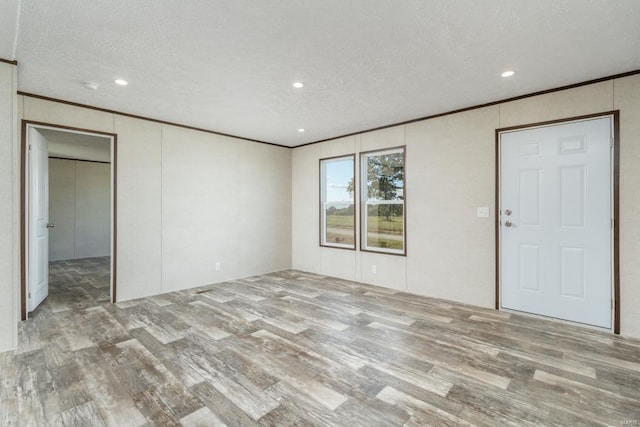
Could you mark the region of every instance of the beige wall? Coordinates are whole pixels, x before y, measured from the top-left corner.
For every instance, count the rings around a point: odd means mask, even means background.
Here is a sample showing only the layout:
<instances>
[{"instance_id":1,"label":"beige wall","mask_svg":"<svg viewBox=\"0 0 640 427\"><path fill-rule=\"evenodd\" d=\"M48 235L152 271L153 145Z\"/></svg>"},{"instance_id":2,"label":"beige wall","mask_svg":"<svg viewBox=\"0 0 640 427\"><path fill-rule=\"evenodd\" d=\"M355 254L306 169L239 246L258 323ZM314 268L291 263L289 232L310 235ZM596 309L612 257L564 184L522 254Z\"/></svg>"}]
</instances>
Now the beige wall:
<instances>
[{"instance_id":1,"label":"beige wall","mask_svg":"<svg viewBox=\"0 0 640 427\"><path fill-rule=\"evenodd\" d=\"M49 261L105 256L110 256L111 236L111 164L49 158L49 221L56 225L49 233Z\"/></svg>"},{"instance_id":2,"label":"beige wall","mask_svg":"<svg viewBox=\"0 0 640 427\"><path fill-rule=\"evenodd\" d=\"M162 124L154 123L116 115L113 120L114 132L118 134L117 147L117 208L118 212L117 231L117 300L125 300L155 294L162 293L162 213L161 209L162 189L161 171L162 159Z\"/></svg>"},{"instance_id":3,"label":"beige wall","mask_svg":"<svg viewBox=\"0 0 640 427\"><path fill-rule=\"evenodd\" d=\"M16 171L18 145L13 124L16 118L117 134L118 242L117 296L120 301L257 274L291 268L291 150L177 127L28 97L16 96L15 67L0 63L0 194L3 201L0 205L0 292L12 298L0 298L0 350L14 348L16 343L18 295L18 248L4 242L13 242L19 233L16 210L19 203L3 203L19 196L19 175ZM215 262L221 262L221 270L215 271Z\"/></svg>"},{"instance_id":4,"label":"beige wall","mask_svg":"<svg viewBox=\"0 0 640 427\"><path fill-rule=\"evenodd\" d=\"M620 110L621 169L620 190L620 253L621 293L621 319L622 333L631 336L640 337L640 164L640 75L614 81L614 107Z\"/></svg>"},{"instance_id":5,"label":"beige wall","mask_svg":"<svg viewBox=\"0 0 640 427\"><path fill-rule=\"evenodd\" d=\"M15 347L19 301L18 201L19 193L17 118L118 134L118 300L123 300L291 267L487 307L493 306L495 277L494 234L495 128L621 109L621 252L622 334L640 338L640 237L640 168L640 76L634 76L502 104L290 150L22 96L16 97L16 67L0 62L0 210L0 292L10 297L0 299L0 351ZM318 247L318 162L320 158L406 144L407 148L407 258ZM491 218L476 218L475 209L480 206L491 206ZM221 262L221 271L215 271L215 262ZM371 274L371 265L377 265L377 274Z\"/></svg>"},{"instance_id":6,"label":"beige wall","mask_svg":"<svg viewBox=\"0 0 640 427\"><path fill-rule=\"evenodd\" d=\"M16 66L0 62L0 297L0 352L14 348L17 340L18 301L19 281L19 252L18 241L19 219L18 213L19 199L17 119L17 73Z\"/></svg>"},{"instance_id":7,"label":"beige wall","mask_svg":"<svg viewBox=\"0 0 640 427\"><path fill-rule=\"evenodd\" d=\"M640 76L637 75L483 108L294 149L292 171L293 268L370 283L430 296L493 308L495 296L495 242L494 231L495 211L495 129L510 126L604 112L619 109L621 122L621 204L620 208L621 252L621 331L623 335L640 337L640 197ZM366 253L319 247L318 238L318 162L320 158L406 144L407 242L408 257ZM492 210L489 218L477 218L476 207L487 206ZM372 265L377 265L377 274L372 274Z\"/></svg>"},{"instance_id":8,"label":"beige wall","mask_svg":"<svg viewBox=\"0 0 640 427\"><path fill-rule=\"evenodd\" d=\"M290 150L263 144L258 144L166 125L162 137L162 276L163 292L181 289L246 276L290 268L291 263L290 182L291 154ZM220 263L220 271L215 271L216 263Z\"/></svg>"}]
</instances>

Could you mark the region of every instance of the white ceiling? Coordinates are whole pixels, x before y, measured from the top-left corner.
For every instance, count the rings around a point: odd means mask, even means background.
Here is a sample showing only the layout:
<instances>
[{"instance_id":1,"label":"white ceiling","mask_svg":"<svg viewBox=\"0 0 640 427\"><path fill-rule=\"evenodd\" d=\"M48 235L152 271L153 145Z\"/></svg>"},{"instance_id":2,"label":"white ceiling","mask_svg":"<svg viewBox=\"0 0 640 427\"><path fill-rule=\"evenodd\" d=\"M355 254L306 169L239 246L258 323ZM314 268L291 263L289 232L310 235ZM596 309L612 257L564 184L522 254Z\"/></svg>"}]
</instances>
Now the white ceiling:
<instances>
[{"instance_id":1,"label":"white ceiling","mask_svg":"<svg viewBox=\"0 0 640 427\"><path fill-rule=\"evenodd\" d=\"M18 60L18 88L22 91L284 145L292 146L519 95L640 69L640 0L259 0L136 0L58 0L36 1L4 0L0 20L0 58ZM499 74L510 67L518 72L512 79L502 79ZM97 92L83 88L83 80L101 84ZM121 76L131 83L126 87L115 86L112 80ZM306 85L298 91L291 86L297 79Z\"/></svg>"}]
</instances>

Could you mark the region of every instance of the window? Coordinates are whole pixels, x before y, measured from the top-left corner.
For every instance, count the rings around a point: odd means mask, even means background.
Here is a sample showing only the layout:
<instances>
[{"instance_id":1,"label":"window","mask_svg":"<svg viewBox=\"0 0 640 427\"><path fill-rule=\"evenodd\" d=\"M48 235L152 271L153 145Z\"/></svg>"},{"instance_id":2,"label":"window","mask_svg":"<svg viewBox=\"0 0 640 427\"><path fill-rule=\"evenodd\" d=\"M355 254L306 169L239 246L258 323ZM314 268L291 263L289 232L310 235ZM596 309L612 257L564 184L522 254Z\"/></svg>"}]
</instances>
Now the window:
<instances>
[{"instance_id":1,"label":"window","mask_svg":"<svg viewBox=\"0 0 640 427\"><path fill-rule=\"evenodd\" d=\"M321 204L321 232L320 245L348 249L355 249L355 204L354 200L355 182L355 155L320 160Z\"/></svg>"},{"instance_id":2,"label":"window","mask_svg":"<svg viewBox=\"0 0 640 427\"><path fill-rule=\"evenodd\" d=\"M405 193L404 189L405 179L405 169L404 165L405 149L401 147L392 149L361 153L361 250L405 255Z\"/></svg>"}]
</instances>

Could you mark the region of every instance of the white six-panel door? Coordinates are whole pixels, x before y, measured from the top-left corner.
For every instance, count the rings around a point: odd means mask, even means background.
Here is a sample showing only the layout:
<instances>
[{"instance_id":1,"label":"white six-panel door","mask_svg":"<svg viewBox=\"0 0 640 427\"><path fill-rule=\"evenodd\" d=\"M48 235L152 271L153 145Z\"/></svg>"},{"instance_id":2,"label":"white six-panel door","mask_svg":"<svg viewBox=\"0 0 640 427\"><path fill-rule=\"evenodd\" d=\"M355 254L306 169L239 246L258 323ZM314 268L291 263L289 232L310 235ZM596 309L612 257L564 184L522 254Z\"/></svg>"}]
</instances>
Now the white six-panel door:
<instances>
[{"instance_id":1,"label":"white six-panel door","mask_svg":"<svg viewBox=\"0 0 640 427\"><path fill-rule=\"evenodd\" d=\"M611 149L612 117L599 118L535 128L500 133L500 273L501 307L607 328L611 328L612 308L612 256Z\"/></svg>"},{"instance_id":2,"label":"white six-panel door","mask_svg":"<svg viewBox=\"0 0 640 427\"><path fill-rule=\"evenodd\" d=\"M28 222L28 245L29 249L27 283L27 306L30 313L48 296L48 251L49 247L48 208L48 143L42 134L32 127L28 128L28 172L29 215Z\"/></svg>"}]
</instances>

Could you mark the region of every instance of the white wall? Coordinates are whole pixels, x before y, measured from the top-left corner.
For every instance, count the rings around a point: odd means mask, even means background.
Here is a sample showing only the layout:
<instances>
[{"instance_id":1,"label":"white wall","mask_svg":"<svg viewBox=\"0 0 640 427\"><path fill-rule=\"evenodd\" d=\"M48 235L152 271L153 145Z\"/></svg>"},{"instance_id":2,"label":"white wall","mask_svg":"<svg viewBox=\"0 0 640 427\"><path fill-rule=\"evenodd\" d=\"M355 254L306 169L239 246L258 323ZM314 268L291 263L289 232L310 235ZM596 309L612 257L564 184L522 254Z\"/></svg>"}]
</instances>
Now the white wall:
<instances>
[{"instance_id":1,"label":"white wall","mask_svg":"<svg viewBox=\"0 0 640 427\"><path fill-rule=\"evenodd\" d=\"M16 67L0 62L0 198L0 292L7 297L0 299L0 351L15 348L19 305L19 217L18 212L19 200L18 142L15 118L117 134L117 198L118 242L117 299L121 301L251 275L291 268L291 150L177 127L24 96L16 96ZM221 271L215 271L215 262L221 262Z\"/></svg>"},{"instance_id":2,"label":"white wall","mask_svg":"<svg viewBox=\"0 0 640 427\"><path fill-rule=\"evenodd\" d=\"M111 247L111 218L112 214L111 201L111 165L107 164L87 162L76 162L76 203L75 223L76 227L75 240L75 258L84 258L110 255Z\"/></svg>"},{"instance_id":3,"label":"white wall","mask_svg":"<svg viewBox=\"0 0 640 427\"><path fill-rule=\"evenodd\" d=\"M213 283L235 278L291 268L291 150L182 128L28 97L19 96L23 106L23 119L117 134L117 233L117 297L120 301ZM215 271L215 262L221 262L221 270Z\"/></svg>"},{"instance_id":4,"label":"white wall","mask_svg":"<svg viewBox=\"0 0 640 427\"><path fill-rule=\"evenodd\" d=\"M175 127L168 126L163 129L162 144L162 227L163 291L183 289L185 282L201 285L290 267L290 154L281 148L247 142ZM216 263L220 263L220 271L215 270Z\"/></svg>"},{"instance_id":5,"label":"white wall","mask_svg":"<svg viewBox=\"0 0 640 427\"><path fill-rule=\"evenodd\" d=\"M640 75L618 79L385 129L294 149L292 171L293 268L365 282L424 295L493 308L495 299L495 147L495 129L510 126L604 112L619 109L621 121L621 202L620 206L621 323L621 334L629 336L640 337L640 210L640 120ZM318 240L318 195L319 181L318 162L320 158L406 144L407 257L367 253L320 247ZM491 208L491 217L476 218L476 207L487 206ZM377 274L371 274L371 265L377 265Z\"/></svg>"},{"instance_id":6,"label":"white wall","mask_svg":"<svg viewBox=\"0 0 640 427\"><path fill-rule=\"evenodd\" d=\"M49 221L55 224L55 228L51 229L49 235L49 261L106 256L110 256L111 226L111 164L58 159L49 158Z\"/></svg>"},{"instance_id":7,"label":"white wall","mask_svg":"<svg viewBox=\"0 0 640 427\"><path fill-rule=\"evenodd\" d=\"M494 306L495 267L494 261L495 241L494 235L495 163L495 147L494 132L498 124L498 107L491 107L406 125L407 161L407 228L408 254L407 291L487 307ZM490 207L491 218L477 218L476 207Z\"/></svg>"},{"instance_id":8,"label":"white wall","mask_svg":"<svg viewBox=\"0 0 640 427\"><path fill-rule=\"evenodd\" d=\"M117 214L118 218L117 229L117 300L124 300L162 293L162 231L161 206L162 188L161 171L162 143L162 124L154 123L116 115L111 122L115 125L113 130L118 136L117 148L118 152L117 163Z\"/></svg>"},{"instance_id":9,"label":"white wall","mask_svg":"<svg viewBox=\"0 0 640 427\"><path fill-rule=\"evenodd\" d=\"M53 159L49 159L49 221L54 223L55 227L49 231L49 261L71 259L75 257L75 213L76 183L75 162L70 160Z\"/></svg>"},{"instance_id":10,"label":"white wall","mask_svg":"<svg viewBox=\"0 0 640 427\"><path fill-rule=\"evenodd\" d=\"M494 206L495 128L621 109L621 252L622 334L640 338L640 244L640 200L637 196L640 178L640 75L540 96L291 150L243 141L133 118L16 95L16 67L0 62L0 213L0 292L10 297L0 299L0 350L12 348L16 342L18 307L18 197L19 181L15 117L118 134L118 300L124 300L244 276L289 268L296 268L492 308L495 282L494 213L486 220L475 217L476 206ZM318 247L318 162L319 158L403 144L407 145L407 257L373 254ZM378 265L378 274L371 274L371 265ZM222 270L215 271L215 261L221 262Z\"/></svg>"},{"instance_id":11,"label":"white wall","mask_svg":"<svg viewBox=\"0 0 640 427\"><path fill-rule=\"evenodd\" d=\"M0 296L0 352L15 348L17 340L18 302L19 284L19 250L18 241L19 219L18 213L19 199L19 171L17 158L18 154L17 121L17 75L16 66L0 62Z\"/></svg>"},{"instance_id":12,"label":"white wall","mask_svg":"<svg viewBox=\"0 0 640 427\"><path fill-rule=\"evenodd\" d=\"M620 246L621 300L621 317L622 333L640 338L640 206L640 75L614 81L614 107L620 110L621 168L620 191Z\"/></svg>"}]
</instances>

